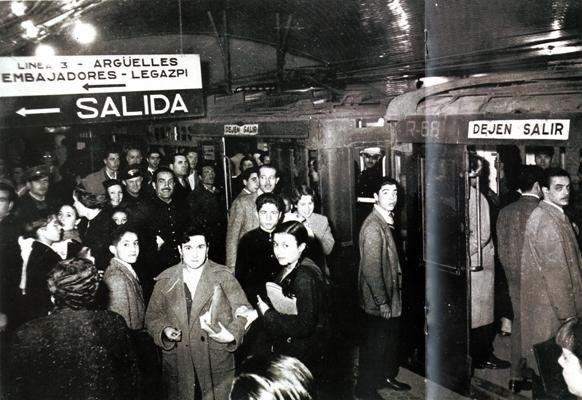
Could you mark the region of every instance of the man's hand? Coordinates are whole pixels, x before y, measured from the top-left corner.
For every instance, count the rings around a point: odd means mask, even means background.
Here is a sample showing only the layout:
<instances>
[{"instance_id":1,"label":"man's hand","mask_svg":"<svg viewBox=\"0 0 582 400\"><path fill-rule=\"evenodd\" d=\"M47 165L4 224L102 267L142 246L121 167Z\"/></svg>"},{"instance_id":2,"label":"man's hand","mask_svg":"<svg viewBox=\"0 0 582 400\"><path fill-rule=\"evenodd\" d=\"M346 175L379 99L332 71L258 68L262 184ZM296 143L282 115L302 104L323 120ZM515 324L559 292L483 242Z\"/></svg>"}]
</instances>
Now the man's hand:
<instances>
[{"instance_id":1,"label":"man's hand","mask_svg":"<svg viewBox=\"0 0 582 400\"><path fill-rule=\"evenodd\" d=\"M166 339L170 341L177 342L181 341L182 337L181 336L182 334L180 330L173 327L168 327L164 328L163 333Z\"/></svg>"},{"instance_id":2,"label":"man's hand","mask_svg":"<svg viewBox=\"0 0 582 400\"><path fill-rule=\"evenodd\" d=\"M243 305L238 308L235 312L235 318L240 318L238 317L244 318L246 319L245 330L258 318L258 313L255 309L251 308L249 308Z\"/></svg>"},{"instance_id":3,"label":"man's hand","mask_svg":"<svg viewBox=\"0 0 582 400\"><path fill-rule=\"evenodd\" d=\"M209 334L209 337L216 341L216 342L226 344L235 341L234 337L220 322L218 323L220 330L217 332L214 331L210 325L211 321L211 315L209 310L200 317L200 322L202 330L203 330Z\"/></svg>"},{"instance_id":4,"label":"man's hand","mask_svg":"<svg viewBox=\"0 0 582 400\"><path fill-rule=\"evenodd\" d=\"M391 307L387 304L383 304L381 305L380 306L380 313L382 318L386 319L390 319L391 317Z\"/></svg>"}]
</instances>

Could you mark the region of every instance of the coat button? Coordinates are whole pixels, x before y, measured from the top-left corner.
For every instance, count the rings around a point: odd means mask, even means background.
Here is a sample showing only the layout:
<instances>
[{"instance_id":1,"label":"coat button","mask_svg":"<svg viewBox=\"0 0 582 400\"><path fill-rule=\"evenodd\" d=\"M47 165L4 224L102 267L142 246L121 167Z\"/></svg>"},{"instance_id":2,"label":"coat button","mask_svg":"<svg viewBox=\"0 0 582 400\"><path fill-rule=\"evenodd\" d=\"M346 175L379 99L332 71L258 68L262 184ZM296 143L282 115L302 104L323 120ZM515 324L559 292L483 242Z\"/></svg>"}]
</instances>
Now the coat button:
<instances>
[{"instance_id":1,"label":"coat button","mask_svg":"<svg viewBox=\"0 0 582 400\"><path fill-rule=\"evenodd\" d=\"M200 338L203 343L205 341L205 337L204 336L200 336L202 337Z\"/></svg>"}]
</instances>

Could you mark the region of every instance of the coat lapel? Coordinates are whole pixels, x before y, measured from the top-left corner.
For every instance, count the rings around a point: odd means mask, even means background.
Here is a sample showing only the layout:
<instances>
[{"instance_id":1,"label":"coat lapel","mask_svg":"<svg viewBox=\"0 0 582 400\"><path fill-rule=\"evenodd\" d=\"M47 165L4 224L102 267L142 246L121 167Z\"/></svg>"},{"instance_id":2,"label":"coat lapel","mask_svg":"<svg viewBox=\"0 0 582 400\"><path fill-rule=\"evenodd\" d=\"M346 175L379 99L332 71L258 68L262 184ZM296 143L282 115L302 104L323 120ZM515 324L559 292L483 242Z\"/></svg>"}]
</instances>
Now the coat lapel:
<instances>
[{"instance_id":1,"label":"coat lapel","mask_svg":"<svg viewBox=\"0 0 582 400\"><path fill-rule=\"evenodd\" d=\"M184 327L188 327L187 311L182 271L183 265L179 264L177 268L168 281L167 294L168 304L173 304L172 310L180 322L180 326Z\"/></svg>"},{"instance_id":2,"label":"coat lapel","mask_svg":"<svg viewBox=\"0 0 582 400\"><path fill-rule=\"evenodd\" d=\"M192 306L190 316L190 323L193 324L197 319L200 315L203 308L208 301L212 295L214 290L214 281L212 271L210 270L212 267L208 261L207 261L203 271L200 278L196 291L193 296ZM182 286L182 292L183 290L183 283Z\"/></svg>"},{"instance_id":3,"label":"coat lapel","mask_svg":"<svg viewBox=\"0 0 582 400\"><path fill-rule=\"evenodd\" d=\"M112 266L120 271L127 279L133 286L134 291L136 296L138 296L140 301L144 302L143 293L143 289L142 291L141 285L137 277L132 274L127 268L114 258L112 258L111 262Z\"/></svg>"}]
</instances>

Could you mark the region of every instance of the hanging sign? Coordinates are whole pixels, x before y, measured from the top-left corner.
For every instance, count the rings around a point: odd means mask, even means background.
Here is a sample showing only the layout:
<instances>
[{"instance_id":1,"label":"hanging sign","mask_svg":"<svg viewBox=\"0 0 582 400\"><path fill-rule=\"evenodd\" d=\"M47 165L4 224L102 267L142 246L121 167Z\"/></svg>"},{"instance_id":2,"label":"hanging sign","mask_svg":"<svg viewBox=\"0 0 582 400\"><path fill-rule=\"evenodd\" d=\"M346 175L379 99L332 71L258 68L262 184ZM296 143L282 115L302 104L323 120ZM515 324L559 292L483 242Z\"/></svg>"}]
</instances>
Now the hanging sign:
<instances>
[{"instance_id":1,"label":"hanging sign","mask_svg":"<svg viewBox=\"0 0 582 400\"><path fill-rule=\"evenodd\" d=\"M108 122L123 120L175 118L204 115L200 59L198 55L163 54L159 55L112 55L90 56L20 57L0 57L0 126L57 125L76 123Z\"/></svg>"},{"instance_id":2,"label":"hanging sign","mask_svg":"<svg viewBox=\"0 0 582 400\"><path fill-rule=\"evenodd\" d=\"M258 135L259 131L259 124L247 124L241 125L225 124L224 127L224 135L237 136L254 136Z\"/></svg>"},{"instance_id":3,"label":"hanging sign","mask_svg":"<svg viewBox=\"0 0 582 400\"><path fill-rule=\"evenodd\" d=\"M555 140L569 140L570 119L529 119L527 120L484 120L470 121L468 125L468 139L502 139Z\"/></svg>"}]
</instances>

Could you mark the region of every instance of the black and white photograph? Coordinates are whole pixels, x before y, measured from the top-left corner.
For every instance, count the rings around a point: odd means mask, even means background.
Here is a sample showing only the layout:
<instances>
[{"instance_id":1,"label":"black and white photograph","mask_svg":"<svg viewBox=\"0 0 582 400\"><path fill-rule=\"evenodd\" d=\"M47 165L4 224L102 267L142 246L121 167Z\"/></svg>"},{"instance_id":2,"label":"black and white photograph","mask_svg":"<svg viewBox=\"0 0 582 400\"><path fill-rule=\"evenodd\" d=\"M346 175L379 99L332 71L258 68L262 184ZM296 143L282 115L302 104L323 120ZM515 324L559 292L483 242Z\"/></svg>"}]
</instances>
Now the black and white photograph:
<instances>
[{"instance_id":1,"label":"black and white photograph","mask_svg":"<svg viewBox=\"0 0 582 400\"><path fill-rule=\"evenodd\" d=\"M582 0L0 0L0 400L582 400Z\"/></svg>"}]
</instances>

